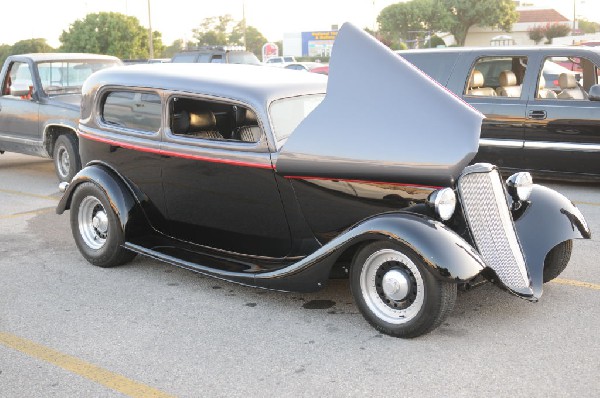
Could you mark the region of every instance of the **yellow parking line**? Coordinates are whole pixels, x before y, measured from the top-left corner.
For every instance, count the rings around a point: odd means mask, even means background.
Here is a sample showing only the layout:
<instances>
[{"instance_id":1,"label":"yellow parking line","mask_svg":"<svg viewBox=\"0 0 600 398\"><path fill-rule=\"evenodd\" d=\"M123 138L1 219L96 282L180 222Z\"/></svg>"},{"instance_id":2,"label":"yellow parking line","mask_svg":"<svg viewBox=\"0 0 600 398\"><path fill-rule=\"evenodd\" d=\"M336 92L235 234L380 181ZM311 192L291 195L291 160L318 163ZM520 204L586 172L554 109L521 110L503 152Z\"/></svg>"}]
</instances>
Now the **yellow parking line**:
<instances>
[{"instance_id":1,"label":"yellow parking line","mask_svg":"<svg viewBox=\"0 0 600 398\"><path fill-rule=\"evenodd\" d=\"M171 398L172 396L161 391L91 364L72 356L64 354L44 346L8 333L0 332L0 344L28 355L37 359L42 360L100 384L130 397L146 397Z\"/></svg>"},{"instance_id":2,"label":"yellow parking line","mask_svg":"<svg viewBox=\"0 0 600 398\"><path fill-rule=\"evenodd\" d=\"M589 202L577 201L573 201L574 204L579 205L599 206L600 206L600 203L594 202Z\"/></svg>"},{"instance_id":3,"label":"yellow parking line","mask_svg":"<svg viewBox=\"0 0 600 398\"><path fill-rule=\"evenodd\" d=\"M557 278L552 281L552 283L555 283L565 285L575 286L580 287L597 290L600 290L600 284L596 284L592 283L584 282L573 280L563 279Z\"/></svg>"},{"instance_id":4,"label":"yellow parking line","mask_svg":"<svg viewBox=\"0 0 600 398\"><path fill-rule=\"evenodd\" d=\"M42 195L30 193L19 191L0 189L0 193L4 193L14 195L30 197L55 201L59 201L59 198L51 196L46 195Z\"/></svg>"},{"instance_id":5,"label":"yellow parking line","mask_svg":"<svg viewBox=\"0 0 600 398\"><path fill-rule=\"evenodd\" d=\"M6 215L0 215L0 220L16 218L29 215L36 215L48 213L54 211L54 208L44 208L46 209L42 209L24 212Z\"/></svg>"}]
</instances>

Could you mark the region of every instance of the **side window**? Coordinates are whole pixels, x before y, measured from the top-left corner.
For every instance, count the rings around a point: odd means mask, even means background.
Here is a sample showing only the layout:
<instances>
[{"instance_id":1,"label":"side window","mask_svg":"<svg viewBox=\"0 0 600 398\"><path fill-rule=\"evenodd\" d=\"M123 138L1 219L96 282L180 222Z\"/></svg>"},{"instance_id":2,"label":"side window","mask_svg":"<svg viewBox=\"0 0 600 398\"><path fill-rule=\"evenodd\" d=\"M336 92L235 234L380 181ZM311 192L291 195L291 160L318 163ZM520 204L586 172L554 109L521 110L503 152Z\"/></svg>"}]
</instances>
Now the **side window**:
<instances>
[{"instance_id":1,"label":"side window","mask_svg":"<svg viewBox=\"0 0 600 398\"><path fill-rule=\"evenodd\" d=\"M538 86L537 99L543 99L572 100L587 100L589 90L592 85L598 84L598 72L599 68L591 61L585 58L564 57L547 57L544 61L544 66L542 71L538 78Z\"/></svg>"},{"instance_id":2,"label":"side window","mask_svg":"<svg viewBox=\"0 0 600 398\"><path fill-rule=\"evenodd\" d=\"M218 54L219 55L213 55L210 62L213 63L223 63L223 59L222 55Z\"/></svg>"},{"instance_id":3,"label":"side window","mask_svg":"<svg viewBox=\"0 0 600 398\"><path fill-rule=\"evenodd\" d=\"M160 129L161 123L161 105L160 96L155 93L144 93L129 91L114 91L107 94L103 103L101 112L102 118L105 123L122 127L143 132L156 132Z\"/></svg>"},{"instance_id":4,"label":"side window","mask_svg":"<svg viewBox=\"0 0 600 398\"><path fill-rule=\"evenodd\" d=\"M211 59L211 54L209 53L200 53L196 62L201 63L209 63Z\"/></svg>"},{"instance_id":5,"label":"side window","mask_svg":"<svg viewBox=\"0 0 600 398\"><path fill-rule=\"evenodd\" d=\"M251 110L242 106L183 97L175 97L169 100L169 124L172 134L183 137L210 140L221 140L245 142L256 142L260 140L262 135L255 113Z\"/></svg>"},{"instance_id":6,"label":"side window","mask_svg":"<svg viewBox=\"0 0 600 398\"><path fill-rule=\"evenodd\" d=\"M527 57L518 56L508 57L487 57L479 58L475 63L469 75L469 80L466 86L464 94L468 96L500 96L512 98L519 98L521 95L522 84L527 66Z\"/></svg>"},{"instance_id":7,"label":"side window","mask_svg":"<svg viewBox=\"0 0 600 398\"><path fill-rule=\"evenodd\" d=\"M33 81L31 72L27 63L19 62L15 62L10 65L6 78L2 83L2 95L8 95L25 100L30 100L33 93Z\"/></svg>"}]
</instances>

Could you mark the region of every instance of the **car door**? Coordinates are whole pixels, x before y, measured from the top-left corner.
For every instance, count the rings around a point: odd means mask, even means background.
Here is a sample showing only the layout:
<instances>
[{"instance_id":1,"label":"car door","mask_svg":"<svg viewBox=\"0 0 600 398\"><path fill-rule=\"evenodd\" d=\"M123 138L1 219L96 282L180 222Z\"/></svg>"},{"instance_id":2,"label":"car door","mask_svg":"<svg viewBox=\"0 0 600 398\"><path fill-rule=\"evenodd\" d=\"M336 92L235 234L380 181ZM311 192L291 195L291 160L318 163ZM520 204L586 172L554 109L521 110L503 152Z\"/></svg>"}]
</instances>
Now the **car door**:
<instances>
[{"instance_id":1,"label":"car door","mask_svg":"<svg viewBox=\"0 0 600 398\"><path fill-rule=\"evenodd\" d=\"M465 60L471 60L468 70L463 67L460 79L456 73L449 83L449 89L461 95L464 100L486 116L482 124L479 150L473 162L487 162L495 164L504 169L516 169L524 166L523 146L524 124L525 120L527 99L521 89L524 82L527 57L519 54L480 56L474 59L465 55ZM513 89L508 96L504 92L500 77L503 72L513 72L515 81L508 82Z\"/></svg>"},{"instance_id":2,"label":"car door","mask_svg":"<svg viewBox=\"0 0 600 398\"><path fill-rule=\"evenodd\" d=\"M34 146L39 146L41 139L38 118L39 104L32 92L34 85L31 70L32 66L25 62L12 62L7 69L7 75L9 78L4 80L0 100L0 131L6 144L3 144L4 149L13 150L20 152L30 152ZM11 90L29 90L29 94L16 96L11 94Z\"/></svg>"},{"instance_id":3,"label":"car door","mask_svg":"<svg viewBox=\"0 0 600 398\"><path fill-rule=\"evenodd\" d=\"M168 216L168 233L178 239L218 249L244 254L281 258L289 253L291 245L290 233L265 137L256 121L239 121L236 115L243 108L239 105L182 95L174 95L168 100L169 128L164 136L162 151L165 156L162 168L163 183ZM240 133L240 126L248 127L244 133ZM247 134L251 129L255 134Z\"/></svg>"},{"instance_id":4,"label":"car door","mask_svg":"<svg viewBox=\"0 0 600 398\"><path fill-rule=\"evenodd\" d=\"M525 124L525 140L524 147L526 163L524 167L535 170L565 173L590 174L600 175L600 101L590 101L587 97L587 92L591 86L598 83L599 61L577 56L582 70L579 74L565 69L557 79L563 83L558 85L546 81L544 69L538 71L536 88L527 106L527 120ZM565 57L548 57L543 58L542 65L557 64L564 61ZM564 77L570 73L574 78ZM553 89L546 89L549 83Z\"/></svg>"}]
</instances>

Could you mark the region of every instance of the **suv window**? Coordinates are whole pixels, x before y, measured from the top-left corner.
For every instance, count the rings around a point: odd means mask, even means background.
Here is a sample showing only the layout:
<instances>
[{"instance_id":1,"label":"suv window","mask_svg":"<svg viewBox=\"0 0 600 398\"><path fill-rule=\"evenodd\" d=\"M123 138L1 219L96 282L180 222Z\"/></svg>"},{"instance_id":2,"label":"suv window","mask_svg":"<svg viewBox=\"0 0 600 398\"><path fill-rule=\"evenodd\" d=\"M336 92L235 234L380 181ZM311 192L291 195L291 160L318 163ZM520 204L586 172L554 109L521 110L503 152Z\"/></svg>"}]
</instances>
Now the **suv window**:
<instances>
[{"instance_id":1,"label":"suv window","mask_svg":"<svg viewBox=\"0 0 600 398\"><path fill-rule=\"evenodd\" d=\"M255 113L246 107L220 102L183 97L172 97L169 102L169 124L171 133L177 136L197 139L237 141L244 142L258 142L262 135Z\"/></svg>"},{"instance_id":2,"label":"suv window","mask_svg":"<svg viewBox=\"0 0 600 398\"><path fill-rule=\"evenodd\" d=\"M160 129L161 123L161 103L160 96L155 93L145 93L129 91L112 91L107 94L103 103L101 113L102 119L105 123L143 132L156 132Z\"/></svg>"},{"instance_id":3,"label":"suv window","mask_svg":"<svg viewBox=\"0 0 600 398\"><path fill-rule=\"evenodd\" d=\"M475 63L469 75L469 80L466 84L464 94L470 96L500 96L512 98L519 98L521 95L521 88L527 65L527 57L521 56L514 56L512 57L483 57L478 59Z\"/></svg>"},{"instance_id":4,"label":"suv window","mask_svg":"<svg viewBox=\"0 0 600 398\"><path fill-rule=\"evenodd\" d=\"M591 61L585 58L564 57L547 57L544 62L544 67L542 72L538 77L538 90L536 98L541 99L574 100L587 100L590 87L598 83L598 78L599 68Z\"/></svg>"}]
</instances>

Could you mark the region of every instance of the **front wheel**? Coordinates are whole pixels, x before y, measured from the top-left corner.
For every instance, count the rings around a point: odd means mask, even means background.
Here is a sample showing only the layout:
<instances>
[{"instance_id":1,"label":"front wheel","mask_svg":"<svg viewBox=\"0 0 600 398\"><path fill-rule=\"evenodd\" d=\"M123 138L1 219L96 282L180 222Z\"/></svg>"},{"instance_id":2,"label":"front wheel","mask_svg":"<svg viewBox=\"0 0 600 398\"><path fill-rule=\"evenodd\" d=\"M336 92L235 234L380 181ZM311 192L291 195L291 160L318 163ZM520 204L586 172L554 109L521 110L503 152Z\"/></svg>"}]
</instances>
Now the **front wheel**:
<instances>
[{"instance_id":1,"label":"front wheel","mask_svg":"<svg viewBox=\"0 0 600 398\"><path fill-rule=\"evenodd\" d=\"M543 282L546 283L551 281L559 276L565 269L570 259L573 244L572 240L567 240L554 247L547 255L544 263L543 278Z\"/></svg>"},{"instance_id":2,"label":"front wheel","mask_svg":"<svg viewBox=\"0 0 600 398\"><path fill-rule=\"evenodd\" d=\"M130 261L135 257L135 253L123 248L124 236L118 217L112 208L106 195L95 183L87 182L77 187L73 197L70 212L70 218L72 233L76 243L81 253L91 264L102 267L111 267L123 264Z\"/></svg>"},{"instance_id":3,"label":"front wheel","mask_svg":"<svg viewBox=\"0 0 600 398\"><path fill-rule=\"evenodd\" d=\"M73 177L81 168L77 142L75 136L68 134L63 134L58 137L54 145L53 156L54 163L57 176L61 182L70 182Z\"/></svg>"},{"instance_id":4,"label":"front wheel","mask_svg":"<svg viewBox=\"0 0 600 398\"><path fill-rule=\"evenodd\" d=\"M355 256L350 273L350 288L355 301L364 318L374 327L383 333L396 337L411 338L425 334L439 326L453 308L456 299L457 289L456 284L438 280L426 269L427 265L409 248L398 243L386 242L376 242L365 245Z\"/></svg>"}]
</instances>

